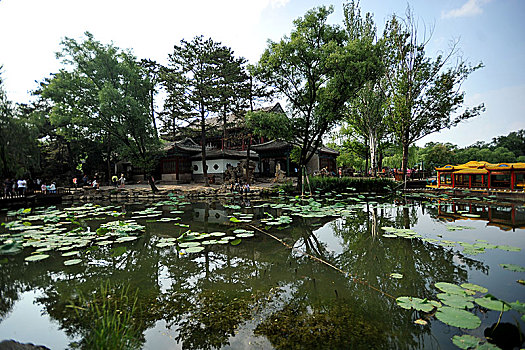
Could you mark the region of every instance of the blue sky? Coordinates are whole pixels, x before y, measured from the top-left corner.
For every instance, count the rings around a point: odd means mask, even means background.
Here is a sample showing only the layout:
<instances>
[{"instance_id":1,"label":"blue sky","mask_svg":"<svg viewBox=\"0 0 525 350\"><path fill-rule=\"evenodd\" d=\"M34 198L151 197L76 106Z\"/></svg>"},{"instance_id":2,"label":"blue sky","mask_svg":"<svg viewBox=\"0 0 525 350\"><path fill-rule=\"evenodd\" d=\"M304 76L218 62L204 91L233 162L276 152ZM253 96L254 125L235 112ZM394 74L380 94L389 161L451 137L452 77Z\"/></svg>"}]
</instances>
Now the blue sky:
<instances>
[{"instance_id":1,"label":"blue sky","mask_svg":"<svg viewBox=\"0 0 525 350\"><path fill-rule=\"evenodd\" d=\"M31 98L28 92L37 87L36 83L59 69L60 65L55 56L61 40L66 36L80 39L85 30L92 32L97 40L114 43L121 48L131 48L138 58L150 58L164 64L173 46L181 40L202 34L233 48L237 55L242 55L254 64L266 46L267 39L278 40L292 30L292 20L302 15L311 7L333 4L335 10L329 21L342 24L342 1L285 0L209 0L175 1L151 0L147 2L131 0L92 0L88 2L65 0L0 0L0 63L9 97L16 102L26 102ZM429 141L451 142L463 147L479 140L488 142L494 137L525 128L525 28L522 17L525 12L525 0L454 0L432 1L409 1L421 27L435 28L426 53L433 56L447 49L451 40L458 39L463 59L474 64L483 62L486 67L473 73L463 85L466 95L466 105L473 106L483 102L488 110L482 115L453 129L429 136L420 141L419 146ZM373 12L380 34L386 21L393 12L403 16L407 6L407 1L361 0L362 12Z\"/></svg>"}]
</instances>

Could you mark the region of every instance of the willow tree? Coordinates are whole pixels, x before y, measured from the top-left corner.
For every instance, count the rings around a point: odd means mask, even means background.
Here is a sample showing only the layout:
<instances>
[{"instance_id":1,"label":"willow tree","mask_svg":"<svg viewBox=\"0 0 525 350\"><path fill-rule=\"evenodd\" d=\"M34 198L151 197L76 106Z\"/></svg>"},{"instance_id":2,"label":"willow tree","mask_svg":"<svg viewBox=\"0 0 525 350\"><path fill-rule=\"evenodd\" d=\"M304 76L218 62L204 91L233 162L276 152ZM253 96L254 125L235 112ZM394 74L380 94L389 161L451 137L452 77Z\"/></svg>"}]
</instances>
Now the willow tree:
<instances>
[{"instance_id":1,"label":"willow tree","mask_svg":"<svg viewBox=\"0 0 525 350\"><path fill-rule=\"evenodd\" d=\"M387 80L390 97L390 111L388 119L389 126L396 140L402 147L403 152L402 163L402 168L404 175L407 171L409 147L416 141L430 134L455 126L461 122L479 115L485 109L483 104L470 108L466 108L458 114L458 109L463 106L465 94L461 89L461 85L471 73L482 67L482 64L472 66L459 58L457 54L457 43L453 44L446 54L441 54L433 58L428 56L425 51L430 39L423 39L419 36L417 25L409 8L406 18L402 19L394 15L387 23L384 33L385 47L387 54Z\"/></svg>"},{"instance_id":2,"label":"willow tree","mask_svg":"<svg viewBox=\"0 0 525 350\"><path fill-rule=\"evenodd\" d=\"M290 116L295 139L300 148L299 163L300 168L304 168L321 144L323 136L342 120L345 114L345 103L354 96L364 83L377 75L380 67L373 45L360 40L350 40L346 32L340 26L327 24L327 18L333 11L333 7L318 7L307 12L304 16L294 20L294 28L289 36L285 36L278 42L269 41L268 46L256 66L254 72L261 81L273 87L288 100L291 112ZM298 185L302 186L302 180L300 175Z\"/></svg>"}]
</instances>

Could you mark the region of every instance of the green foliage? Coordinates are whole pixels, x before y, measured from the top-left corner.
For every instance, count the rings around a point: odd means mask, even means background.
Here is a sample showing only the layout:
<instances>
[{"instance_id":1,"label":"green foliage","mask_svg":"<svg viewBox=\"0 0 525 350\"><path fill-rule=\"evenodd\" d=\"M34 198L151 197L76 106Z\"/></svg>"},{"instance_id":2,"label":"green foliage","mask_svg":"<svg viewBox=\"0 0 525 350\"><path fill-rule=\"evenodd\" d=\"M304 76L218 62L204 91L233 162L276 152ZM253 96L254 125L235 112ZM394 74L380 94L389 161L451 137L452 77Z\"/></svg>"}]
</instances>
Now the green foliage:
<instances>
[{"instance_id":1,"label":"green foliage","mask_svg":"<svg viewBox=\"0 0 525 350\"><path fill-rule=\"evenodd\" d=\"M293 136L293 126L289 118L285 114L261 111L255 111L246 113L246 127L252 131L254 135L260 136L271 139L291 140Z\"/></svg>"},{"instance_id":2,"label":"green foliage","mask_svg":"<svg viewBox=\"0 0 525 350\"><path fill-rule=\"evenodd\" d=\"M58 129L58 134L68 140L95 140L106 148L111 147L107 157L111 157L111 152L116 152L120 159L131 159L135 165L147 171L153 167L158 142L150 120L150 92L152 88L147 72L130 52L121 50L112 44L105 45L95 40L92 34L86 32L84 41L80 42L68 37L62 41L62 51L56 54L62 60L63 68L42 85L41 96L52 102L50 117L51 124Z\"/></svg>"},{"instance_id":3,"label":"green foliage","mask_svg":"<svg viewBox=\"0 0 525 350\"><path fill-rule=\"evenodd\" d=\"M291 119L294 135L301 148L299 167L306 165L320 145L323 136L335 126L343 117L344 105L366 81L376 76L380 66L374 51L374 47L368 42L349 39L347 35L339 26L329 25L327 21L328 16L333 12L333 8L319 7L309 11L303 16L294 21L294 28L289 36L285 37L278 42L269 41L268 46L253 71L260 81L276 88L277 92L288 99L291 109Z\"/></svg>"},{"instance_id":4,"label":"green foliage","mask_svg":"<svg viewBox=\"0 0 525 350\"><path fill-rule=\"evenodd\" d=\"M37 130L28 117L23 113L23 109L13 106L12 102L8 100L3 87L3 81L1 75L1 71L2 67L0 65L0 176L3 178L9 176L21 177L26 176L30 171L35 169L38 165L39 157L37 137Z\"/></svg>"},{"instance_id":5,"label":"green foliage","mask_svg":"<svg viewBox=\"0 0 525 350\"><path fill-rule=\"evenodd\" d=\"M483 104L472 108L467 108L452 119L451 117L464 103L464 93L459 88L464 80L473 72L483 65L471 66L459 59L454 67L449 67L448 63L454 56L456 47L452 47L449 53L432 58L428 57L425 52L425 47L428 41L421 42L418 36L418 29L411 12L407 10L407 19L400 19L394 15L387 23L383 38L388 57L387 75L391 111L388 122L397 142L403 149L403 169L406 173L409 146L416 141L428 135L456 125L461 122L479 115L484 109Z\"/></svg>"},{"instance_id":6,"label":"green foliage","mask_svg":"<svg viewBox=\"0 0 525 350\"><path fill-rule=\"evenodd\" d=\"M208 185L206 162L206 139L207 135L206 120L210 115L222 116L225 130L226 124L226 114L230 112L239 111L248 99L250 90L249 79L243 66L246 61L242 58L235 58L231 49L216 42L210 38L205 40L203 36L197 36L191 41L181 40L180 45L175 45L173 53L169 55L170 66L163 71L163 82L168 94L165 106L166 110L173 116L175 126L177 118L189 126L197 125L200 131L202 150L202 165L206 185Z\"/></svg>"}]
</instances>

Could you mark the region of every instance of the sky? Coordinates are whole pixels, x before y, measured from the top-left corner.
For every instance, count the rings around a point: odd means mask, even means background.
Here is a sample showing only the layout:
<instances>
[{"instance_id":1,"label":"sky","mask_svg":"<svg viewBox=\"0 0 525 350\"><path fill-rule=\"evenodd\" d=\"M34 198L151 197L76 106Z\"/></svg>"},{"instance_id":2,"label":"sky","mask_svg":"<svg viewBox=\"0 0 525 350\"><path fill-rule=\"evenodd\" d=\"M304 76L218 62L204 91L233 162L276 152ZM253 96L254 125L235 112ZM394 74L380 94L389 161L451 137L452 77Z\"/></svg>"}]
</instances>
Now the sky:
<instances>
[{"instance_id":1,"label":"sky","mask_svg":"<svg viewBox=\"0 0 525 350\"><path fill-rule=\"evenodd\" d=\"M113 43L122 49L131 49L138 58L149 58L165 65L168 55L182 39L190 40L197 35L203 35L232 48L237 56L243 56L251 63L256 63L266 47L268 40L277 41L293 30L293 20L303 15L307 10L320 5L333 5L335 11L329 18L329 23L342 25L344 1L282 0L152 0L146 1L124 0L93 0L87 1L65 0L0 0L0 62L5 88L11 101L25 104L33 98L30 93L44 79L60 69L61 65L55 54L60 48L60 42L66 37L82 40L84 32L89 31L102 43ZM391 14L404 15L408 3L412 9L418 22L420 33L426 33L430 39L426 53L432 57L447 50L452 41L459 40L460 58L474 65L483 62L484 68L474 72L461 87L465 92L465 106L475 106L484 102L487 112L454 128L430 135L417 142L421 147L427 142L450 142L463 148L478 141L490 142L492 138L525 128L525 22L522 18L525 13L525 0L443 0L439 1L417 0L360 0L361 11L372 13L380 34Z\"/></svg>"}]
</instances>

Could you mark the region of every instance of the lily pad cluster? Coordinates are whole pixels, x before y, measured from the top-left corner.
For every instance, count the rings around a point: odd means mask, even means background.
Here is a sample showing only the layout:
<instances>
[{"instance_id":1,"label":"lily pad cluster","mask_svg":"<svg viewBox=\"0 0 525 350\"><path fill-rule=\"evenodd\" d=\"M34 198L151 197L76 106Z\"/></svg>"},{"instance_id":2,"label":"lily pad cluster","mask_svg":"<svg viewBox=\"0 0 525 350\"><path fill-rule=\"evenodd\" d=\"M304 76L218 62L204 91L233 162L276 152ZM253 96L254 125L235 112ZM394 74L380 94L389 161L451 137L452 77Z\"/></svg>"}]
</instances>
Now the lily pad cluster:
<instances>
[{"instance_id":1,"label":"lily pad cluster","mask_svg":"<svg viewBox=\"0 0 525 350\"><path fill-rule=\"evenodd\" d=\"M230 235L225 232L219 232L219 231L207 233L202 233L187 231L177 238L173 237L162 237L156 245L159 248L175 246L183 253L197 253L203 251L207 245L227 244L236 245L241 243L242 239L247 238L254 237L254 231L251 231L243 229L236 229Z\"/></svg>"},{"instance_id":2,"label":"lily pad cluster","mask_svg":"<svg viewBox=\"0 0 525 350\"><path fill-rule=\"evenodd\" d=\"M31 250L31 254L24 259L28 261L40 261L50 257L51 252L59 253L64 257L72 257L79 256L82 250L91 246L101 246L127 242L137 239L139 234L144 230L144 226L140 225L133 220L113 221L101 224L97 231L91 231L87 225L80 223L81 218L105 216L118 216L114 206L98 206L90 204L77 207L72 207L59 210L54 207L33 210L29 209L22 209L15 212L8 212L8 216L17 219L6 223L2 224L8 231L0 235L0 254L16 254L26 250ZM82 262L77 258L64 261L64 265L73 265Z\"/></svg>"},{"instance_id":3,"label":"lily pad cluster","mask_svg":"<svg viewBox=\"0 0 525 350\"><path fill-rule=\"evenodd\" d=\"M525 304L518 301L511 303L501 300L489 294L487 288L471 283L465 283L458 285L447 282L439 282L434 285L441 293L436 294L439 301L433 300L423 299L411 296L402 296L397 298L396 301L399 306L406 309L413 309L425 313L450 326L466 329L477 329L481 324L481 320L473 311L480 307L486 310L493 310L501 313L512 310L522 314L522 319L525 320ZM483 340L479 340L456 336L454 343L459 346L466 346L465 349L483 344ZM478 342L473 344L474 340Z\"/></svg>"},{"instance_id":4,"label":"lily pad cluster","mask_svg":"<svg viewBox=\"0 0 525 350\"><path fill-rule=\"evenodd\" d=\"M454 247L457 245L463 246L463 254L468 255L475 255L483 253L488 249L498 249L506 251L515 252L521 251L521 248L507 245L496 245L488 243L486 240L478 240L473 244L459 241L441 240L430 238L423 238L421 234L419 234L413 230L409 229L389 227L380 227L385 232L382 236L386 238L402 238L409 239L420 238L421 241L439 244L444 247ZM447 229L454 228L451 230L457 230L458 227L462 230L470 228L464 226L447 226Z\"/></svg>"}]
</instances>

